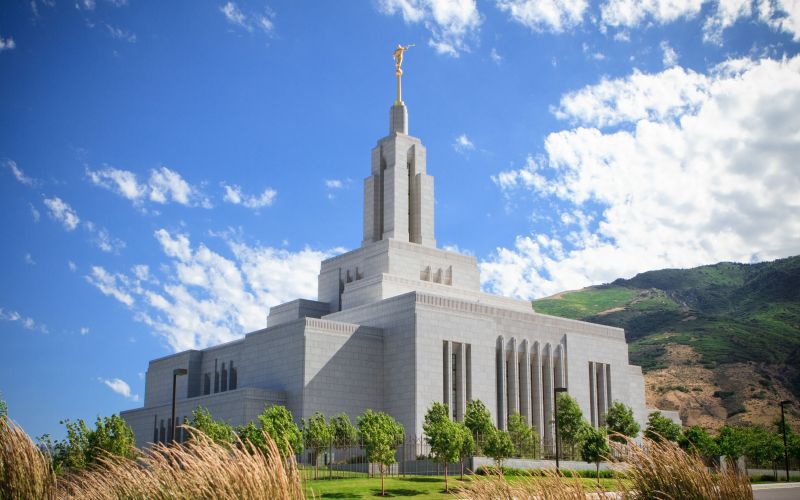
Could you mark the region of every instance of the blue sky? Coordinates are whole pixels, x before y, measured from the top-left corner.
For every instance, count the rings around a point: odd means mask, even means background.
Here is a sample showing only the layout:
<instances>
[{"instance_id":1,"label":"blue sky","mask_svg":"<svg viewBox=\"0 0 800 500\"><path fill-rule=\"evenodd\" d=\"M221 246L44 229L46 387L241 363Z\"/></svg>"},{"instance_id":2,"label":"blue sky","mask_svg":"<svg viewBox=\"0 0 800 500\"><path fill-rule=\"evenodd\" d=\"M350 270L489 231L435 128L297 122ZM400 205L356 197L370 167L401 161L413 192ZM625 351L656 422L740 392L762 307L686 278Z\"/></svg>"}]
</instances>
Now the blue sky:
<instances>
[{"instance_id":1,"label":"blue sky","mask_svg":"<svg viewBox=\"0 0 800 500\"><path fill-rule=\"evenodd\" d=\"M369 173L370 149L387 132L394 87L392 48L398 43L416 43L405 58L404 94L412 133L428 147L428 170L436 179L436 234L439 245L477 256L485 291L530 299L663 267L687 267L725 260L752 262L800 254L800 112L800 7L790 1L671 1L387 0L364 2L145 2L134 0L33 0L0 6L0 273L0 391L15 419L31 434L61 433L60 418L93 418L142 405L147 360L179 350L216 344L264 326L269 306L298 297L315 298L319 260L361 244L362 180Z\"/></svg>"}]
</instances>

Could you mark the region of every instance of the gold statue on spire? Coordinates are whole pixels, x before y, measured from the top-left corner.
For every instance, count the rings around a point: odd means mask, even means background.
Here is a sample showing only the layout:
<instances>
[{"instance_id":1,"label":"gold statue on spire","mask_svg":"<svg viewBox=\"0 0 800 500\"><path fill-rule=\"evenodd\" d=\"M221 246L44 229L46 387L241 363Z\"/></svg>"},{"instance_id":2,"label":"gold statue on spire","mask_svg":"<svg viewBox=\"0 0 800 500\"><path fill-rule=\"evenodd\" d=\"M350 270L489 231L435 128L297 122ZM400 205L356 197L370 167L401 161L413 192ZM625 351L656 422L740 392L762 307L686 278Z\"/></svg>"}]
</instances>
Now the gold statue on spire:
<instances>
[{"instance_id":1,"label":"gold statue on spire","mask_svg":"<svg viewBox=\"0 0 800 500\"><path fill-rule=\"evenodd\" d=\"M393 57L395 61L396 70L396 74L399 78L402 74L402 70L401 67L403 60L405 50L406 52L410 48L416 46L413 44L407 45L405 46L398 44L397 49L393 52Z\"/></svg>"},{"instance_id":2,"label":"gold statue on spire","mask_svg":"<svg viewBox=\"0 0 800 500\"><path fill-rule=\"evenodd\" d=\"M393 53L393 57L395 61L396 74L397 80L397 98L395 104L398 105L402 105L403 104L401 96L401 77L403 72L401 67L402 65L404 54L408 49L415 46L414 44L407 45L405 46L398 44L397 47Z\"/></svg>"}]
</instances>

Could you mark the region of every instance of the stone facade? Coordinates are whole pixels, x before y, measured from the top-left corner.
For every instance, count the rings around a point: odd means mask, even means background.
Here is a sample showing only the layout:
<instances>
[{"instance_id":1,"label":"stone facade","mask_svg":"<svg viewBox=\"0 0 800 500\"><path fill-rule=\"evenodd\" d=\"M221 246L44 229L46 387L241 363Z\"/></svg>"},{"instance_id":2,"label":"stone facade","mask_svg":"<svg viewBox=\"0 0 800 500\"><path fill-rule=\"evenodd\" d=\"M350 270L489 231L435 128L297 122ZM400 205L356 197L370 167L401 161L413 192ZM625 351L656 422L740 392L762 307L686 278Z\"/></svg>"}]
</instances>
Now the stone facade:
<instances>
[{"instance_id":1,"label":"stone facade","mask_svg":"<svg viewBox=\"0 0 800 500\"><path fill-rule=\"evenodd\" d=\"M486 404L499 427L505 427L508 415L517 411L538 430L546 445L552 441L553 388L566 387L593 425L602 425L605 411L614 400L632 406L636 418L643 426L646 419L642 370L628 363L628 349L622 329L537 314L528 302L482 293L476 258L438 249L435 242L433 178L427 174L426 151L419 139L408 135L408 114L401 102L390 109L390 132L372 151L372 171L364 182L364 218L362 247L321 262L317 301L300 299L271 308L265 328L236 341L203 350L186 351L149 362L143 408L121 413L133 428L138 446L169 439L173 369L186 368L189 374L178 377L176 414L180 421L199 405L209 408L214 417L238 426L252 420L269 404L284 404L298 420L319 411L328 416L343 411L354 417L369 408L387 412L400 421L408 434L421 434L425 411L435 401L447 403L454 418L462 421L467 401L478 398Z\"/></svg>"}]
</instances>

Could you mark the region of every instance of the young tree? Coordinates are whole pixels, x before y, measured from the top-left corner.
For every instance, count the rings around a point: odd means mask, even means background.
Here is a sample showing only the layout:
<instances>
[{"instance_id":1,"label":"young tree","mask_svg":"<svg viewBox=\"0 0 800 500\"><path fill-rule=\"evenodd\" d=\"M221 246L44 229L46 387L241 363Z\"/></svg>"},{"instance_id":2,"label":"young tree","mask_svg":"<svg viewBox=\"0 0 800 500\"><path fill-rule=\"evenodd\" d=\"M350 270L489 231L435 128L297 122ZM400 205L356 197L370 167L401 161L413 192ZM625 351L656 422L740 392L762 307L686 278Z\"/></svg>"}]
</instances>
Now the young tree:
<instances>
[{"instance_id":1,"label":"young tree","mask_svg":"<svg viewBox=\"0 0 800 500\"><path fill-rule=\"evenodd\" d=\"M559 393L556 399L558 414L558 427L560 440L570 447L571 456L574 460L576 444L579 444L584 429L588 424L583 417L582 412L576 400L568 394L564 393Z\"/></svg>"},{"instance_id":2,"label":"young tree","mask_svg":"<svg viewBox=\"0 0 800 500\"><path fill-rule=\"evenodd\" d=\"M641 430L640 425L635 421L632 409L628 406L618 401L613 403L606 414L605 419L606 425L610 439L619 442L625 442L624 436L635 438Z\"/></svg>"},{"instance_id":3,"label":"young tree","mask_svg":"<svg viewBox=\"0 0 800 500\"><path fill-rule=\"evenodd\" d=\"M447 405L435 402L425 415L423 429L428 443L436 461L444 464L445 492L449 492L448 477L448 465L459 460L463 443L460 425L450 419Z\"/></svg>"},{"instance_id":4,"label":"young tree","mask_svg":"<svg viewBox=\"0 0 800 500\"><path fill-rule=\"evenodd\" d=\"M777 435L762 427L752 427L744 429L746 440L745 445L744 454L752 459L758 464L769 464L774 472L775 478L777 481L777 460L784 458L784 452L782 436Z\"/></svg>"},{"instance_id":5,"label":"young tree","mask_svg":"<svg viewBox=\"0 0 800 500\"><path fill-rule=\"evenodd\" d=\"M679 441L679 445L686 451L693 452L706 459L710 459L719 455L719 449L715 441L706 430L699 426L695 425L685 429Z\"/></svg>"},{"instance_id":6,"label":"young tree","mask_svg":"<svg viewBox=\"0 0 800 500\"><path fill-rule=\"evenodd\" d=\"M458 427L461 438L461 443L459 455L460 465L460 480L464 481L464 463L467 458L473 456L476 452L476 444L472 433L466 425L460 422L456 423Z\"/></svg>"},{"instance_id":7,"label":"young tree","mask_svg":"<svg viewBox=\"0 0 800 500\"><path fill-rule=\"evenodd\" d=\"M263 431L259 428L251 421L244 426L239 426L234 430L244 445L247 451L252 453L256 450L260 450L262 453L266 453L266 442Z\"/></svg>"},{"instance_id":8,"label":"young tree","mask_svg":"<svg viewBox=\"0 0 800 500\"><path fill-rule=\"evenodd\" d=\"M655 411L649 415L646 429L644 434L646 438L656 442L660 442L665 439L669 441L677 442L681 434L681 426L677 424L670 419L662 415L660 411Z\"/></svg>"},{"instance_id":9,"label":"young tree","mask_svg":"<svg viewBox=\"0 0 800 500\"><path fill-rule=\"evenodd\" d=\"M747 438L746 431L741 428L733 427L725 425L720 430L716 438L716 442L720 453L731 461L734 468L737 468L737 460L745 453L747 445Z\"/></svg>"},{"instance_id":10,"label":"young tree","mask_svg":"<svg viewBox=\"0 0 800 500\"><path fill-rule=\"evenodd\" d=\"M482 450L483 444L495 430L491 415L489 411L481 400L476 399L467 402L464 420L464 424L469 428L472 433L476 443L478 452Z\"/></svg>"},{"instance_id":11,"label":"young tree","mask_svg":"<svg viewBox=\"0 0 800 500\"><path fill-rule=\"evenodd\" d=\"M236 435L232 426L223 421L215 421L207 408L199 407L192 412L192 417L189 424L192 427L189 429L191 437L195 437L197 432L202 433L216 443L225 444L229 444L234 442Z\"/></svg>"},{"instance_id":12,"label":"young tree","mask_svg":"<svg viewBox=\"0 0 800 500\"><path fill-rule=\"evenodd\" d=\"M330 427L321 413L316 412L313 416L309 417L307 426L305 421L303 421L303 429L305 437L305 444L313 450L315 473L315 480L318 476L319 451L328 448L331 444L332 436L332 432Z\"/></svg>"},{"instance_id":13,"label":"young tree","mask_svg":"<svg viewBox=\"0 0 800 500\"><path fill-rule=\"evenodd\" d=\"M75 422L68 420L60 421L67 429L67 438L62 441L52 441L49 435L42 436L39 441L41 446L49 453L53 464L53 470L59 473L66 469L78 470L96 462L107 453L133 459L136 455L133 432L123 419L116 414L110 417L97 417L95 429L90 429L82 419Z\"/></svg>"},{"instance_id":14,"label":"young tree","mask_svg":"<svg viewBox=\"0 0 800 500\"><path fill-rule=\"evenodd\" d=\"M263 431L270 435L279 450L282 457L286 457L293 453L298 454L303 453L303 436L301 430L295 423L291 412L283 406L279 405L273 405L266 408L258 417L259 422Z\"/></svg>"},{"instance_id":15,"label":"young tree","mask_svg":"<svg viewBox=\"0 0 800 500\"><path fill-rule=\"evenodd\" d=\"M492 432L486 441L485 447L485 451L488 456L494 459L500 471L502 472L502 462L513 455L515 451L513 443L507 431L497 430Z\"/></svg>"},{"instance_id":16,"label":"young tree","mask_svg":"<svg viewBox=\"0 0 800 500\"><path fill-rule=\"evenodd\" d=\"M588 463L595 463L597 476L597 481L599 486L599 470L600 462L610 456L611 450L609 445L607 431L603 428L594 428L590 426L586 426L583 433L581 445L581 454L584 460Z\"/></svg>"},{"instance_id":17,"label":"young tree","mask_svg":"<svg viewBox=\"0 0 800 500\"><path fill-rule=\"evenodd\" d=\"M404 434L404 427L390 416L384 413L367 410L358 420L359 431L367 454L367 460L371 463L378 463L380 467L381 481L381 496L385 496L384 477L384 467L396 462L395 457L396 449L402 441Z\"/></svg>"},{"instance_id":18,"label":"young tree","mask_svg":"<svg viewBox=\"0 0 800 500\"><path fill-rule=\"evenodd\" d=\"M330 424L334 442L336 446L347 447L351 446L357 441L357 429L352 424L349 417L346 413L342 412L330 418L329 423Z\"/></svg>"},{"instance_id":19,"label":"young tree","mask_svg":"<svg viewBox=\"0 0 800 500\"><path fill-rule=\"evenodd\" d=\"M519 412L515 412L509 416L508 423L508 432L511 439L514 444L517 454L522 457L534 457L536 449L536 442L538 438L532 427L526 424L524 419Z\"/></svg>"}]
</instances>

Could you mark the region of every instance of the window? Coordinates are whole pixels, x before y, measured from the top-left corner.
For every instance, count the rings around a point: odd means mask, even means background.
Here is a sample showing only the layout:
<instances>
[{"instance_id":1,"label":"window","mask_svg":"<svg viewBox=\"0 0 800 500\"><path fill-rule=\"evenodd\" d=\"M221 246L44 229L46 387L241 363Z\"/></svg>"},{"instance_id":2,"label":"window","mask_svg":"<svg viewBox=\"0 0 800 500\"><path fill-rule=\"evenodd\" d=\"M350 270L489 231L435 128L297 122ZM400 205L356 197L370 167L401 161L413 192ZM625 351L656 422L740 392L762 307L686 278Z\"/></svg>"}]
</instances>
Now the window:
<instances>
[{"instance_id":1,"label":"window","mask_svg":"<svg viewBox=\"0 0 800 500\"><path fill-rule=\"evenodd\" d=\"M237 387L237 371L233 365L233 361L230 361L229 366L229 390L235 390Z\"/></svg>"},{"instance_id":2,"label":"window","mask_svg":"<svg viewBox=\"0 0 800 500\"><path fill-rule=\"evenodd\" d=\"M219 377L219 373L217 364L217 360L215 358L215 364L214 385L214 393L218 393L219 391L219 385L220 381Z\"/></svg>"},{"instance_id":3,"label":"window","mask_svg":"<svg viewBox=\"0 0 800 500\"><path fill-rule=\"evenodd\" d=\"M227 391L228 387L228 372L227 372L225 363L222 363L221 376L221 392L223 392Z\"/></svg>"},{"instance_id":4,"label":"window","mask_svg":"<svg viewBox=\"0 0 800 500\"><path fill-rule=\"evenodd\" d=\"M204 376L203 395L208 395L210 394L211 384L210 374L205 372Z\"/></svg>"},{"instance_id":5,"label":"window","mask_svg":"<svg viewBox=\"0 0 800 500\"><path fill-rule=\"evenodd\" d=\"M457 364L458 362L456 353L453 353L451 357L451 365L452 369L451 376L451 395L452 393L451 400L452 402L450 410L452 414L453 420L458 420L458 406L457 401L458 377Z\"/></svg>"}]
</instances>

